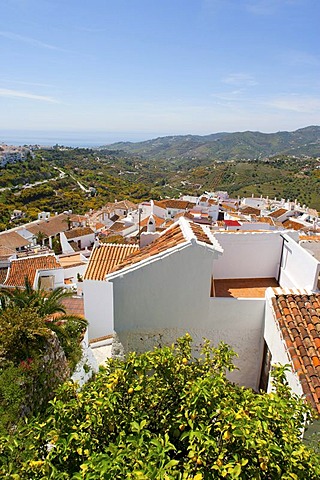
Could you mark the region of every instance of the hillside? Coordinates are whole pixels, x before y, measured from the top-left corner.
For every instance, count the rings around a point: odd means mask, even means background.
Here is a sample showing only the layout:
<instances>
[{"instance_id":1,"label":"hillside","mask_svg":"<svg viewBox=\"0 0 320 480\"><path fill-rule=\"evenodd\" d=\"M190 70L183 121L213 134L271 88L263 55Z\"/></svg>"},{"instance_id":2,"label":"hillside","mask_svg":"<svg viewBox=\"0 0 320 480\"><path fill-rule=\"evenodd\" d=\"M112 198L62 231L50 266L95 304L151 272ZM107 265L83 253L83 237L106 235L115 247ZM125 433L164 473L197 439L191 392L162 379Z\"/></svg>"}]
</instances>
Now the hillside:
<instances>
[{"instance_id":1,"label":"hillside","mask_svg":"<svg viewBox=\"0 0 320 480\"><path fill-rule=\"evenodd\" d=\"M231 160L244 160L261 159L272 155L287 154L299 156L305 155L312 156L320 156L320 126L310 126L291 132L280 132L268 134L257 132L218 133L204 136L194 135L160 137L155 139L137 143L125 142L115 143L107 147L116 150L120 150L128 154L138 155L150 159L205 159L209 158L222 161Z\"/></svg>"}]
</instances>

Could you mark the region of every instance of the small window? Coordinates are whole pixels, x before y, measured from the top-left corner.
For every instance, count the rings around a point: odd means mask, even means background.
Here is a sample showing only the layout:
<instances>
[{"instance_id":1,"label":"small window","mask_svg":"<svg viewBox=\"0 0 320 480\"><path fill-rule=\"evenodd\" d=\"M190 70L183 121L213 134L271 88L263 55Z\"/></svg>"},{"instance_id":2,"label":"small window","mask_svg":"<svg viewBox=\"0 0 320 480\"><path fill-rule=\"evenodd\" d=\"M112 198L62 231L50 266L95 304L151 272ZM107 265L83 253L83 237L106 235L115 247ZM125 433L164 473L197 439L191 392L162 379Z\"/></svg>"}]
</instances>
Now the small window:
<instances>
[{"instance_id":1,"label":"small window","mask_svg":"<svg viewBox=\"0 0 320 480\"><path fill-rule=\"evenodd\" d=\"M54 276L52 275L48 276L41 276L39 280L39 286L41 290L47 290L45 291L52 290L53 290L54 286Z\"/></svg>"},{"instance_id":2,"label":"small window","mask_svg":"<svg viewBox=\"0 0 320 480\"><path fill-rule=\"evenodd\" d=\"M215 288L214 279L212 275L211 280L211 282L210 297L214 297L216 296L215 293Z\"/></svg>"}]
</instances>

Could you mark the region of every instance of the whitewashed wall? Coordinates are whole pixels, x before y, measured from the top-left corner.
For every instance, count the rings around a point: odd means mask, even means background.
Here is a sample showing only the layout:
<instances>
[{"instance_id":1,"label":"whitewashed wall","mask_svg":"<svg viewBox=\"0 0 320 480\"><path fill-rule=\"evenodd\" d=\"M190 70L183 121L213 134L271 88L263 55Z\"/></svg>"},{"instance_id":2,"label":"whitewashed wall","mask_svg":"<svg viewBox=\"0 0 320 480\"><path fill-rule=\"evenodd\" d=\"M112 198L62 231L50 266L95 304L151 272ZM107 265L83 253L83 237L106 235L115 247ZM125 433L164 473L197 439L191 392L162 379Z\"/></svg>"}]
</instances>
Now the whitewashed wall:
<instances>
[{"instance_id":1,"label":"whitewashed wall","mask_svg":"<svg viewBox=\"0 0 320 480\"><path fill-rule=\"evenodd\" d=\"M279 232L230 233L216 232L214 235L225 252L214 262L213 269L213 275L216 279L239 278L277 278L278 276L282 245L282 239Z\"/></svg>"},{"instance_id":2,"label":"whitewashed wall","mask_svg":"<svg viewBox=\"0 0 320 480\"><path fill-rule=\"evenodd\" d=\"M84 314L89 323L88 330L88 335L90 340L96 338L108 335L113 333L113 287L112 283L104 281L86 280L82 283L83 287L84 303Z\"/></svg>"},{"instance_id":3,"label":"whitewashed wall","mask_svg":"<svg viewBox=\"0 0 320 480\"><path fill-rule=\"evenodd\" d=\"M156 261L152 261L144 266L115 277L110 280L114 286L114 313L115 329L118 333L124 330L151 328L171 328L173 320L177 327L184 327L192 325L195 319L207 314L211 282L211 273L213 254L204 248L188 246Z\"/></svg>"},{"instance_id":4,"label":"whitewashed wall","mask_svg":"<svg viewBox=\"0 0 320 480\"><path fill-rule=\"evenodd\" d=\"M231 345L238 355L235 359L235 364L240 369L229 375L230 379L240 384L254 389L258 389L260 378L263 349L263 329L264 323L265 301L263 298L256 299L216 298L210 298L210 306L209 315L204 326L206 330L206 335L216 343L223 341Z\"/></svg>"},{"instance_id":5,"label":"whitewashed wall","mask_svg":"<svg viewBox=\"0 0 320 480\"><path fill-rule=\"evenodd\" d=\"M64 233L65 232L60 232L60 241L61 247L63 254L75 253L74 252L74 250L70 245Z\"/></svg>"},{"instance_id":6,"label":"whitewashed wall","mask_svg":"<svg viewBox=\"0 0 320 480\"><path fill-rule=\"evenodd\" d=\"M241 204L244 205L246 205L255 208L265 208L265 207L267 204L267 200L263 198L247 197L249 198L244 198L241 200Z\"/></svg>"},{"instance_id":7,"label":"whitewashed wall","mask_svg":"<svg viewBox=\"0 0 320 480\"><path fill-rule=\"evenodd\" d=\"M72 279L72 280L75 284L78 280L78 273L81 277L84 274L87 264L81 264L83 265L72 266L63 269L64 271L64 278L67 279Z\"/></svg>"},{"instance_id":8,"label":"whitewashed wall","mask_svg":"<svg viewBox=\"0 0 320 480\"><path fill-rule=\"evenodd\" d=\"M213 255L199 247L188 247L165 258L123 275L111 279L114 286L114 327L125 350L144 351L163 344L170 344L178 337L183 335L188 331L192 336L196 344L200 345L205 337L217 344L223 340L232 346L240 356L236 361L241 370L232 375L232 379L249 387L256 388L260 377L264 307L264 299L251 300L245 299L210 298L211 274Z\"/></svg>"},{"instance_id":9,"label":"whitewashed wall","mask_svg":"<svg viewBox=\"0 0 320 480\"><path fill-rule=\"evenodd\" d=\"M280 286L290 288L300 288L313 290L317 290L317 284L320 267L320 262L302 247L287 235L284 235L285 239L281 265Z\"/></svg>"},{"instance_id":10,"label":"whitewashed wall","mask_svg":"<svg viewBox=\"0 0 320 480\"><path fill-rule=\"evenodd\" d=\"M166 219L166 209L158 206L154 204L153 200L151 200L152 213L160 218Z\"/></svg>"},{"instance_id":11,"label":"whitewashed wall","mask_svg":"<svg viewBox=\"0 0 320 480\"><path fill-rule=\"evenodd\" d=\"M37 289L39 281L39 277L52 276L54 277L54 288L63 287L64 287L64 275L63 268L59 268L57 269L37 270L35 277L33 288Z\"/></svg>"}]
</instances>

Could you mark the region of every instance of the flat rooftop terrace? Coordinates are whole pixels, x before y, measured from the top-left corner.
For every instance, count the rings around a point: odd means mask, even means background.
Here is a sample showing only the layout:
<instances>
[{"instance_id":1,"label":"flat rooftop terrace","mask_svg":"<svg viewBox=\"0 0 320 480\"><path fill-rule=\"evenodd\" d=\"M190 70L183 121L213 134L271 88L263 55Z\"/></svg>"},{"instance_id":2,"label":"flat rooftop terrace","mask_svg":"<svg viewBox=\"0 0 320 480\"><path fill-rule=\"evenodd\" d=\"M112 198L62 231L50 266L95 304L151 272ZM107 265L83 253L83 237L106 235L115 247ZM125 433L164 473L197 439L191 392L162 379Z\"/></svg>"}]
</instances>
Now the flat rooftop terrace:
<instances>
[{"instance_id":1,"label":"flat rooftop terrace","mask_svg":"<svg viewBox=\"0 0 320 480\"><path fill-rule=\"evenodd\" d=\"M275 278L247 278L243 279L214 279L214 297L222 297L245 298L264 298L266 289L269 287L278 287L279 285Z\"/></svg>"}]
</instances>

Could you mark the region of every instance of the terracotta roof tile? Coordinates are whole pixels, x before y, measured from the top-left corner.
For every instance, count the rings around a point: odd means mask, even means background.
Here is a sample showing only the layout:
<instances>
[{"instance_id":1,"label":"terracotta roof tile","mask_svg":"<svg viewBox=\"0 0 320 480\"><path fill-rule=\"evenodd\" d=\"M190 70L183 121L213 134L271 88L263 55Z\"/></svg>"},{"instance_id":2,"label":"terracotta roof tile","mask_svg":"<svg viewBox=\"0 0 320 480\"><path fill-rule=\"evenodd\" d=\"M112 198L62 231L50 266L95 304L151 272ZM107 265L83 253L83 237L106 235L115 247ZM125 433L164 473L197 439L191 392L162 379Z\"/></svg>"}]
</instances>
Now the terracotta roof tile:
<instances>
[{"instance_id":1,"label":"terracotta roof tile","mask_svg":"<svg viewBox=\"0 0 320 480\"><path fill-rule=\"evenodd\" d=\"M13 255L17 254L15 253L17 252L13 249L6 246L1 246L0 244L0 259L5 260L3 259L7 259Z\"/></svg>"},{"instance_id":2,"label":"terracotta roof tile","mask_svg":"<svg viewBox=\"0 0 320 480\"><path fill-rule=\"evenodd\" d=\"M193 208L195 204L188 201L183 200L171 199L166 199L164 200L158 201L154 201L154 205L164 208L164 209L169 208L183 210L185 210L189 208Z\"/></svg>"},{"instance_id":3,"label":"terracotta roof tile","mask_svg":"<svg viewBox=\"0 0 320 480\"><path fill-rule=\"evenodd\" d=\"M109 227L109 231L114 233L115 232L123 232L126 228L125 224L123 222L117 221L115 222L114 222L112 226Z\"/></svg>"},{"instance_id":4,"label":"terracotta roof tile","mask_svg":"<svg viewBox=\"0 0 320 480\"><path fill-rule=\"evenodd\" d=\"M279 218L280 217L284 214L288 212L288 210L283 208L279 208L281 209L278 209L274 211L269 214L269 217L275 218Z\"/></svg>"},{"instance_id":5,"label":"terracotta roof tile","mask_svg":"<svg viewBox=\"0 0 320 480\"><path fill-rule=\"evenodd\" d=\"M154 217L156 227L160 227L165 223L165 219L162 218L157 216L158 215L153 214L153 219ZM148 225L150 217L145 217L140 223L140 227L142 228Z\"/></svg>"},{"instance_id":6,"label":"terracotta roof tile","mask_svg":"<svg viewBox=\"0 0 320 480\"><path fill-rule=\"evenodd\" d=\"M125 261L118 265L113 271L117 271L129 266L140 262L149 258L165 252L170 249L190 241L194 239L198 242L204 243L212 246L214 244L208 235L208 231L206 226L203 227L192 222L188 222L185 218L181 218L180 220L161 233L159 237L151 243L135 253L127 257Z\"/></svg>"},{"instance_id":7,"label":"terracotta roof tile","mask_svg":"<svg viewBox=\"0 0 320 480\"><path fill-rule=\"evenodd\" d=\"M275 223L273 219L267 216L265 217L261 216L257 216L255 219L255 221L263 223L266 223L272 226L276 224Z\"/></svg>"},{"instance_id":8,"label":"terracotta roof tile","mask_svg":"<svg viewBox=\"0 0 320 480\"><path fill-rule=\"evenodd\" d=\"M75 214L76 215L71 215L70 217L70 221L73 222L81 223L83 222L87 222L88 218L87 216Z\"/></svg>"},{"instance_id":9,"label":"terracotta roof tile","mask_svg":"<svg viewBox=\"0 0 320 480\"><path fill-rule=\"evenodd\" d=\"M299 376L300 382L306 397L316 411L320 414L320 391L319 387L320 383L320 295L316 294L302 294L277 294L272 299L272 304L278 323L295 371Z\"/></svg>"},{"instance_id":10,"label":"terracotta roof tile","mask_svg":"<svg viewBox=\"0 0 320 480\"><path fill-rule=\"evenodd\" d=\"M63 213L58 215L53 216L46 220L40 220L24 226L24 228L34 235L36 235L40 232L44 233L47 236L54 236L61 232L67 231L68 227L68 218L69 218L68 214Z\"/></svg>"},{"instance_id":11,"label":"terracotta roof tile","mask_svg":"<svg viewBox=\"0 0 320 480\"><path fill-rule=\"evenodd\" d=\"M77 227L79 228L74 228L70 230L64 232L67 239L72 239L83 236L91 234L95 233L94 232L90 227Z\"/></svg>"},{"instance_id":12,"label":"terracotta roof tile","mask_svg":"<svg viewBox=\"0 0 320 480\"><path fill-rule=\"evenodd\" d=\"M84 301L83 297L68 297L64 299L63 298L62 303L66 310L66 314L73 315L78 315L84 317Z\"/></svg>"},{"instance_id":13,"label":"terracotta roof tile","mask_svg":"<svg viewBox=\"0 0 320 480\"><path fill-rule=\"evenodd\" d=\"M84 275L84 280L104 280L107 274L115 269L117 265L124 261L128 256L139 250L138 245L110 244L102 244L98 247L94 248L90 257L88 265Z\"/></svg>"},{"instance_id":14,"label":"terracotta roof tile","mask_svg":"<svg viewBox=\"0 0 320 480\"><path fill-rule=\"evenodd\" d=\"M244 206L246 207L241 207L241 213L247 215L260 215L260 209L249 206Z\"/></svg>"},{"instance_id":15,"label":"terracotta roof tile","mask_svg":"<svg viewBox=\"0 0 320 480\"><path fill-rule=\"evenodd\" d=\"M118 265L113 271L117 271L127 266L138 263L141 261L156 255L178 245L186 242L185 238L179 224L177 222L163 232L160 237L145 247L129 256L126 260Z\"/></svg>"},{"instance_id":16,"label":"terracotta roof tile","mask_svg":"<svg viewBox=\"0 0 320 480\"><path fill-rule=\"evenodd\" d=\"M37 270L45 270L61 268L61 266L54 255L40 255L36 257L30 257L16 260L12 260L10 264L9 273L4 285L10 287L24 287L25 283L25 278L27 277L31 285L33 286Z\"/></svg>"},{"instance_id":17,"label":"terracotta roof tile","mask_svg":"<svg viewBox=\"0 0 320 480\"><path fill-rule=\"evenodd\" d=\"M298 236L300 241L305 241L320 242L320 235L305 235L302 234Z\"/></svg>"},{"instance_id":18,"label":"terracotta roof tile","mask_svg":"<svg viewBox=\"0 0 320 480\"><path fill-rule=\"evenodd\" d=\"M67 255L67 254L59 256L59 262L63 268L67 268L76 266L84 264L88 264L87 263L83 258L83 256L79 253L73 253L75 254L71 254Z\"/></svg>"},{"instance_id":19,"label":"terracotta roof tile","mask_svg":"<svg viewBox=\"0 0 320 480\"><path fill-rule=\"evenodd\" d=\"M189 222L189 224L194 234L198 241L211 245L212 245L212 242L205 231L200 225L193 222Z\"/></svg>"},{"instance_id":20,"label":"terracotta roof tile","mask_svg":"<svg viewBox=\"0 0 320 480\"><path fill-rule=\"evenodd\" d=\"M306 228L306 226L305 225L293 220L289 219L283 222L283 226L287 229L291 229L298 231ZM310 227L311 228L312 228L311 224Z\"/></svg>"},{"instance_id":21,"label":"terracotta roof tile","mask_svg":"<svg viewBox=\"0 0 320 480\"><path fill-rule=\"evenodd\" d=\"M118 209L129 210L136 209L137 207L137 205L129 200L122 200L108 205L111 206L111 204L113 208Z\"/></svg>"},{"instance_id":22,"label":"terracotta roof tile","mask_svg":"<svg viewBox=\"0 0 320 480\"><path fill-rule=\"evenodd\" d=\"M18 233L15 231L10 231L8 232L4 232L0 233L0 246L2 247L6 247L10 249L14 249L21 248L21 247L29 245L30 242L24 238Z\"/></svg>"}]
</instances>

